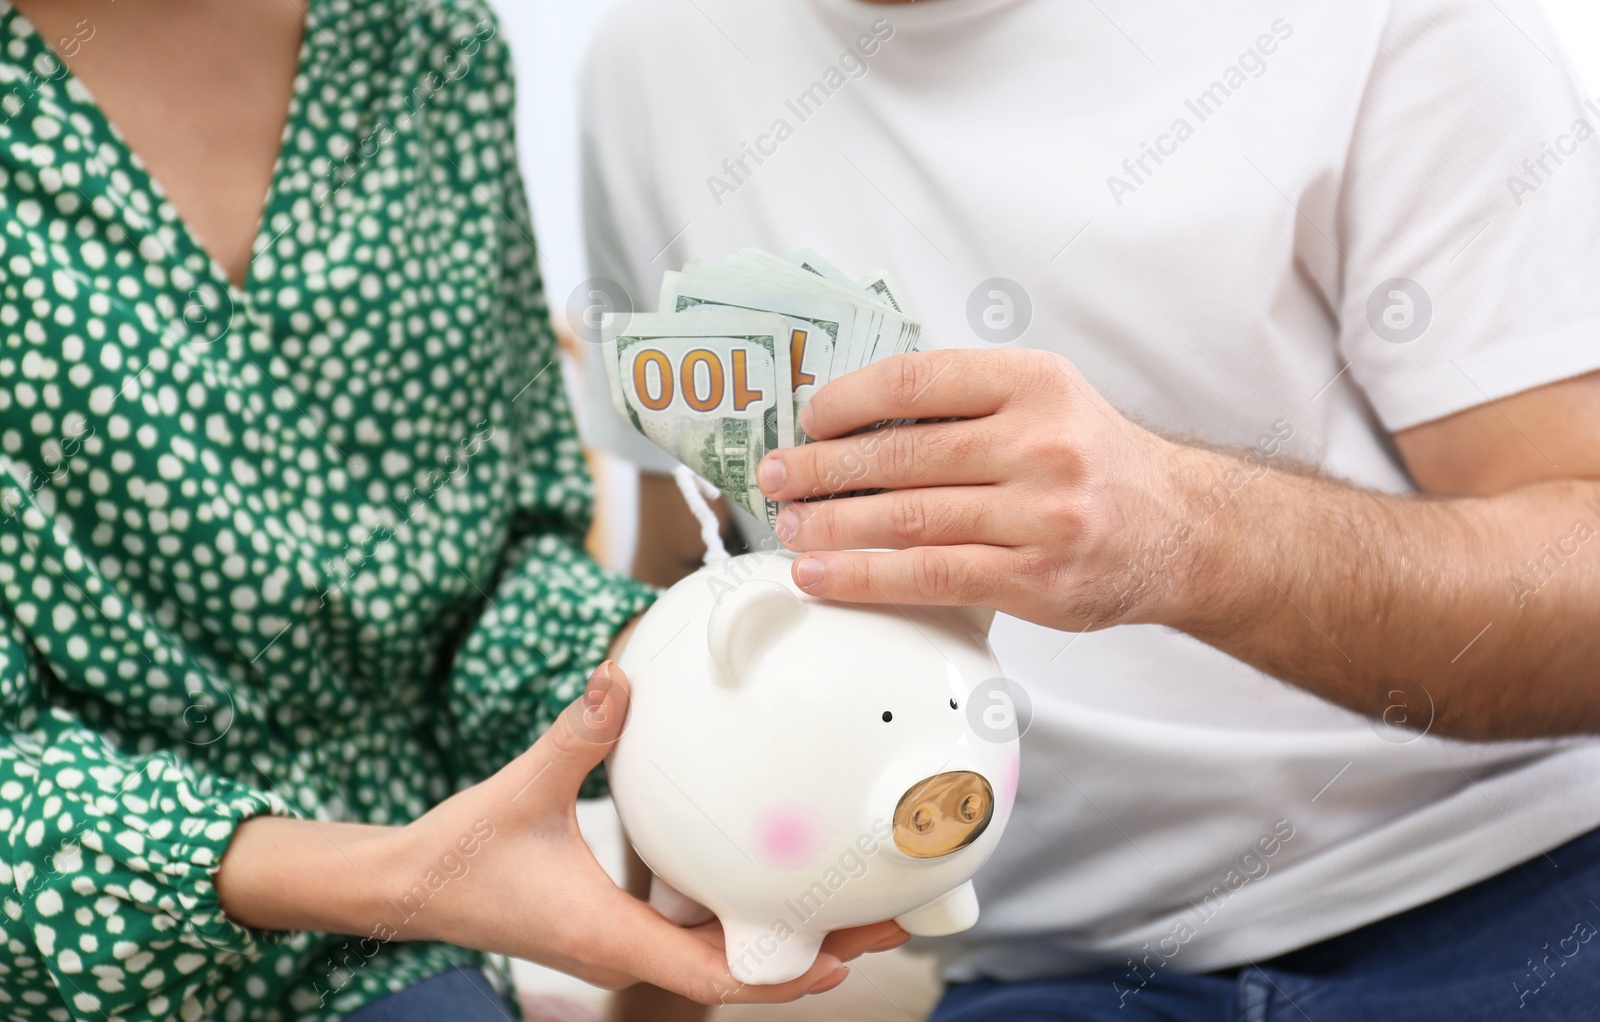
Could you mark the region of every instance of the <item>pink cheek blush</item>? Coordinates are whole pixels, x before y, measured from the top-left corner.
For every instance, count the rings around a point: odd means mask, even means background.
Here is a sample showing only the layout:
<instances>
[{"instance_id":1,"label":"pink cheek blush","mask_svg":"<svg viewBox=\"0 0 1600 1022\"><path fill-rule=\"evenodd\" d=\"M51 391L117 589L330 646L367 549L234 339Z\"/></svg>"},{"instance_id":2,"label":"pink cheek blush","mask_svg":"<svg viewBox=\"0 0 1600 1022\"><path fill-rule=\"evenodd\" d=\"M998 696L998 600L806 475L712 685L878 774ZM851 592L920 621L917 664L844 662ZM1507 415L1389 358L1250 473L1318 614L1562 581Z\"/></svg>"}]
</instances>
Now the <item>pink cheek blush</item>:
<instances>
[{"instance_id":1,"label":"pink cheek blush","mask_svg":"<svg viewBox=\"0 0 1600 1022\"><path fill-rule=\"evenodd\" d=\"M803 808L791 806L773 806L763 810L757 817L754 828L755 848L759 859L769 867L786 870L806 868L814 862L822 841L822 828L817 824L814 814Z\"/></svg>"},{"instance_id":2,"label":"pink cheek blush","mask_svg":"<svg viewBox=\"0 0 1600 1022\"><path fill-rule=\"evenodd\" d=\"M1013 806L1020 779L1020 751L1014 751L1007 765L1006 769L1003 792L1003 801L1006 806Z\"/></svg>"}]
</instances>

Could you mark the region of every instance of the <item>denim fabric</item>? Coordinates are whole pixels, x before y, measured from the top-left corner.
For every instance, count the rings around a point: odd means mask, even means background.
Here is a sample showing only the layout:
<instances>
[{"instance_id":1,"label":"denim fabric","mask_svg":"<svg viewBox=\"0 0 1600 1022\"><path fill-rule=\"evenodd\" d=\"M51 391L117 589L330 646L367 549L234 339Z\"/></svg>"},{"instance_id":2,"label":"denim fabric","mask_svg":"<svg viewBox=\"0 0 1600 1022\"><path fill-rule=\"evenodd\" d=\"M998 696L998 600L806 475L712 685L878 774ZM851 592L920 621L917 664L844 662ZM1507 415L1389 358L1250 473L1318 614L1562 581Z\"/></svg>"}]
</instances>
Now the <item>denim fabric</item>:
<instances>
[{"instance_id":1,"label":"denim fabric","mask_svg":"<svg viewBox=\"0 0 1600 1022\"><path fill-rule=\"evenodd\" d=\"M481 970L475 967L458 967L430 977L372 1003L345 1018L345 1022L513 1022L519 1017L500 994L495 991Z\"/></svg>"},{"instance_id":2,"label":"denim fabric","mask_svg":"<svg viewBox=\"0 0 1600 1022\"><path fill-rule=\"evenodd\" d=\"M1600 831L1594 831L1490 879L1439 900L1301 950L1242 968L1201 975L1162 972L1131 974L1126 969L1022 982L976 982L952 986L929 1022L1421 1022L1489 1022L1493 1020L1600 1020L1600 925Z\"/></svg>"}]
</instances>

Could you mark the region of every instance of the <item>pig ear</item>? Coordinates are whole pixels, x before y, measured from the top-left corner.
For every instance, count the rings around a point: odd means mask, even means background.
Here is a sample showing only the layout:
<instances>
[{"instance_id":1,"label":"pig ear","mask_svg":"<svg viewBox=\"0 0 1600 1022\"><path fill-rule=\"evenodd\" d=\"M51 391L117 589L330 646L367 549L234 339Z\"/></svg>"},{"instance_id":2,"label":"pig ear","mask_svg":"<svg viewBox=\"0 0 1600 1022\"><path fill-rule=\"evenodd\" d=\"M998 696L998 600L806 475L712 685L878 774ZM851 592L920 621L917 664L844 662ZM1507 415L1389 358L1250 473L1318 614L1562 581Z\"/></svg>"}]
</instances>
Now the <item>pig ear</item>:
<instances>
[{"instance_id":1,"label":"pig ear","mask_svg":"<svg viewBox=\"0 0 1600 1022\"><path fill-rule=\"evenodd\" d=\"M994 608L974 606L958 608L981 635L988 635L996 615Z\"/></svg>"},{"instance_id":2,"label":"pig ear","mask_svg":"<svg viewBox=\"0 0 1600 1022\"><path fill-rule=\"evenodd\" d=\"M789 588L773 582L755 580L744 583L722 597L711 613L708 628L708 641L711 657L720 682L731 687L741 683L760 649L774 641L797 624L806 610L801 597Z\"/></svg>"}]
</instances>

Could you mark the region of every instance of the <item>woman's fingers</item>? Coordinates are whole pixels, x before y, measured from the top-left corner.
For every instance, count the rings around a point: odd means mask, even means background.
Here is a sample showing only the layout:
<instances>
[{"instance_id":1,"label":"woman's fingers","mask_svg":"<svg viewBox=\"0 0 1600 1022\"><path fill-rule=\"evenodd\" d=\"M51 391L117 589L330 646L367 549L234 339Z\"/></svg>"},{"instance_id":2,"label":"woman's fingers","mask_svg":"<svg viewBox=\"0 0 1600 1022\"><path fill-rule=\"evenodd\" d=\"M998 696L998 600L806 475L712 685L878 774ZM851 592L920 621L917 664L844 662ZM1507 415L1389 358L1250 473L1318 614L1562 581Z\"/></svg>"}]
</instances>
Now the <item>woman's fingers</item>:
<instances>
[{"instance_id":1,"label":"woman's fingers","mask_svg":"<svg viewBox=\"0 0 1600 1022\"><path fill-rule=\"evenodd\" d=\"M604 923L605 933L601 939L599 968L619 971L704 1004L735 1003L776 1003L794 1000L808 993L820 993L841 983L849 972L835 953L823 951L803 976L783 984L751 985L741 983L730 974L724 951L690 930L675 926L642 903L620 892L619 905Z\"/></svg>"},{"instance_id":2,"label":"woman's fingers","mask_svg":"<svg viewBox=\"0 0 1600 1022\"><path fill-rule=\"evenodd\" d=\"M896 923L891 920L833 932L824 941L823 950L834 955L843 961L848 962L868 953L887 951L900 946L910 939L910 935Z\"/></svg>"},{"instance_id":3,"label":"woman's fingers","mask_svg":"<svg viewBox=\"0 0 1600 1022\"><path fill-rule=\"evenodd\" d=\"M851 961L867 953L887 951L904 944L911 936L891 919L881 922L835 931L827 935L821 949L846 962ZM685 928L709 945L720 950L725 950L725 935L719 921L713 918L710 922Z\"/></svg>"}]
</instances>

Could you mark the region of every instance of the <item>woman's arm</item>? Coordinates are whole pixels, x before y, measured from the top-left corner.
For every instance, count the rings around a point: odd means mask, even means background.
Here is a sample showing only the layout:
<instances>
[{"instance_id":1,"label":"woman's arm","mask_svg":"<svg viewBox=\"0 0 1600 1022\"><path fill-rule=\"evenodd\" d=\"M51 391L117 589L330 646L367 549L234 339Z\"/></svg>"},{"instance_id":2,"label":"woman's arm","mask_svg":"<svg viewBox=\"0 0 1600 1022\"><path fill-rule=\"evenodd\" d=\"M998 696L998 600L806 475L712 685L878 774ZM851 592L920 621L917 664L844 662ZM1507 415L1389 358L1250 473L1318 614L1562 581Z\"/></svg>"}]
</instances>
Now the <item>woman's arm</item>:
<instances>
[{"instance_id":1,"label":"woman's arm","mask_svg":"<svg viewBox=\"0 0 1600 1022\"><path fill-rule=\"evenodd\" d=\"M240 823L291 811L269 792L209 774L167 750L139 755L120 747L67 708L48 704L49 688L59 684L0 599L0 829L0 853L16 935L32 942L24 953L15 941L2 988L18 997L53 988L78 1017L101 1016L136 1019L176 1017L179 1004L209 1010L260 956L271 937L240 926L225 914L212 877Z\"/></svg>"},{"instance_id":2,"label":"woman's arm","mask_svg":"<svg viewBox=\"0 0 1600 1022\"><path fill-rule=\"evenodd\" d=\"M430 847L410 828L335 821L316 821L278 817L257 817L240 823L223 861L230 868L215 880L228 916L240 924L261 930L305 930L356 935L387 928L372 923L392 914L396 905L405 902L413 874L426 872L411 867L429 861ZM490 827L486 822L456 843L455 852L469 858L482 848L481 834ZM611 645L611 657L619 655L638 623L635 617L620 631ZM425 939L414 932L404 939Z\"/></svg>"},{"instance_id":3,"label":"woman's arm","mask_svg":"<svg viewBox=\"0 0 1600 1022\"><path fill-rule=\"evenodd\" d=\"M570 705L534 746L485 781L460 793L405 828L259 818L239 826L216 877L217 890L228 917L248 926L275 929L311 929L363 936L366 940L432 940L532 960L613 990L643 980L707 1004L784 1001L837 986L849 971L841 963L872 948L905 939L893 922L836 933L809 972L793 982L775 986L743 987L729 974L716 925L696 931L679 928L618 888L594 858L578 829L574 808L578 787L620 735L628 704L628 689L621 672L608 662L594 672L585 695Z\"/></svg>"},{"instance_id":4,"label":"woman's arm","mask_svg":"<svg viewBox=\"0 0 1600 1022\"><path fill-rule=\"evenodd\" d=\"M408 853L399 837L404 828L354 823L259 816L243 821L236 829L214 881L225 912L233 921L256 930L281 931L303 930L347 934L368 934L376 921L394 915L388 901L405 869Z\"/></svg>"}]
</instances>

